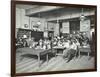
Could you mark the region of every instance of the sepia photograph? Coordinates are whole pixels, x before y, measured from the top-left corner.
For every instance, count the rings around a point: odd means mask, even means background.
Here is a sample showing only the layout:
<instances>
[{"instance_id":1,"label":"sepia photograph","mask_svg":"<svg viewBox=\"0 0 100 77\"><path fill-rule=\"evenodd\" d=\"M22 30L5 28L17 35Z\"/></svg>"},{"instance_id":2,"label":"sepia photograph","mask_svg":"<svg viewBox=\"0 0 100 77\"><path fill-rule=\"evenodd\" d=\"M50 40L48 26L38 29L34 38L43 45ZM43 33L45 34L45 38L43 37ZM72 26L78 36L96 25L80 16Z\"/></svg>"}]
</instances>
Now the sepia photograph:
<instances>
[{"instance_id":1,"label":"sepia photograph","mask_svg":"<svg viewBox=\"0 0 100 77\"><path fill-rule=\"evenodd\" d=\"M77 72L86 71L96 71L96 6L88 5L84 5L64 4L47 3L37 2L19 2L15 1L12 5L13 15L13 23L12 32L13 32L12 36L12 40L15 40L11 43L13 44L12 49L13 63L12 66L14 70L15 74L22 75L30 73L36 74L41 73L51 73L70 72L79 71Z\"/></svg>"}]
</instances>

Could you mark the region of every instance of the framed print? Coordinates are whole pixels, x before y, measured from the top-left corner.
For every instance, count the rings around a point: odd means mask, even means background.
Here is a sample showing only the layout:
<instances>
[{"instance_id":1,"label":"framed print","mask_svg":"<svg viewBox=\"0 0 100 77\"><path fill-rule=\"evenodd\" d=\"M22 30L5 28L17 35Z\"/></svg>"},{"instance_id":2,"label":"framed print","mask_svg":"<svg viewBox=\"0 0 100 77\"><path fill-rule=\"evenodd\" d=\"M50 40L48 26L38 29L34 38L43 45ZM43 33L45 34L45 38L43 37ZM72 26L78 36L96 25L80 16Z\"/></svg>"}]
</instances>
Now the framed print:
<instances>
[{"instance_id":1,"label":"framed print","mask_svg":"<svg viewBox=\"0 0 100 77\"><path fill-rule=\"evenodd\" d=\"M97 6L93 5L89 5L71 4L53 3L41 2L21 1L11 1L11 77L20 76L36 75L49 74L69 73L81 72L85 72L96 71L97 69L97 58L96 60L97 54Z\"/></svg>"}]
</instances>

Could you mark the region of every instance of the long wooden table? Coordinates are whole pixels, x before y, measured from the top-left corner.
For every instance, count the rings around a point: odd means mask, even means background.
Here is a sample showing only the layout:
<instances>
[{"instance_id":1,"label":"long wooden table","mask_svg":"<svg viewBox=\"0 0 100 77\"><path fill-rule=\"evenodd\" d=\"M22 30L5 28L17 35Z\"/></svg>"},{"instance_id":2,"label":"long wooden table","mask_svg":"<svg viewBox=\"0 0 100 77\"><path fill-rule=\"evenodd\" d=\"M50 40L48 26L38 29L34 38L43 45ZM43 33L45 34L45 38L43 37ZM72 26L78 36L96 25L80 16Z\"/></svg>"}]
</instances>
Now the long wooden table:
<instances>
[{"instance_id":1,"label":"long wooden table","mask_svg":"<svg viewBox=\"0 0 100 77\"><path fill-rule=\"evenodd\" d=\"M77 48L79 48L79 57L81 52L86 52L89 58L91 50L89 46L83 47L85 46L81 46Z\"/></svg>"},{"instance_id":2,"label":"long wooden table","mask_svg":"<svg viewBox=\"0 0 100 77\"><path fill-rule=\"evenodd\" d=\"M40 68L40 61L41 55L45 55L46 53L46 60L48 64L48 53L52 50L50 49L35 49L26 47L24 48L20 48L15 51L17 52L21 52L21 57L20 55L21 59L23 56L22 55L28 54L37 55L38 57L38 62Z\"/></svg>"}]
</instances>

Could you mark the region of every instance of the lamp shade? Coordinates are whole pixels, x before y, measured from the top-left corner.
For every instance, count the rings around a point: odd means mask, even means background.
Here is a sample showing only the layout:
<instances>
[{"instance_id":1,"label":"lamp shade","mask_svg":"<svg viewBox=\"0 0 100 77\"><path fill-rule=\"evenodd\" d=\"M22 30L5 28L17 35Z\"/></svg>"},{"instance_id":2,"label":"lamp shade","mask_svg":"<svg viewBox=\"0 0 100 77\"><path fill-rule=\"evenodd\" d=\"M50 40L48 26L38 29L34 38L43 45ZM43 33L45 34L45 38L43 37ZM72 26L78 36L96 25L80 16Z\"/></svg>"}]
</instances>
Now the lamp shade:
<instances>
[{"instance_id":1,"label":"lamp shade","mask_svg":"<svg viewBox=\"0 0 100 77\"><path fill-rule=\"evenodd\" d=\"M85 20L85 16L82 14L80 17L80 19L81 21Z\"/></svg>"},{"instance_id":2,"label":"lamp shade","mask_svg":"<svg viewBox=\"0 0 100 77\"><path fill-rule=\"evenodd\" d=\"M38 20L37 25L41 25L41 22L39 21Z\"/></svg>"}]
</instances>

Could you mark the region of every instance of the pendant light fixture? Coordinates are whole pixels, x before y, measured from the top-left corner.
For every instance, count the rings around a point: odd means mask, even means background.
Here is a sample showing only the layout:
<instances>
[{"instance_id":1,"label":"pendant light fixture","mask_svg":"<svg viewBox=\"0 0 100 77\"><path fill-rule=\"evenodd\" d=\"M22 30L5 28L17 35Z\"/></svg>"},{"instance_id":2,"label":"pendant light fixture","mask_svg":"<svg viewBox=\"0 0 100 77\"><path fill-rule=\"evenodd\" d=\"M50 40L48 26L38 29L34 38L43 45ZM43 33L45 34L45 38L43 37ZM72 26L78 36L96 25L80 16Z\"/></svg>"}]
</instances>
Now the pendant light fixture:
<instances>
[{"instance_id":1,"label":"pendant light fixture","mask_svg":"<svg viewBox=\"0 0 100 77\"><path fill-rule=\"evenodd\" d=\"M84 13L84 9L82 7L80 19L82 21L84 21L86 17L85 17Z\"/></svg>"},{"instance_id":2,"label":"pendant light fixture","mask_svg":"<svg viewBox=\"0 0 100 77\"><path fill-rule=\"evenodd\" d=\"M38 14L39 18L39 22L38 20L37 24L39 27L41 25L40 18L40 13Z\"/></svg>"}]
</instances>

